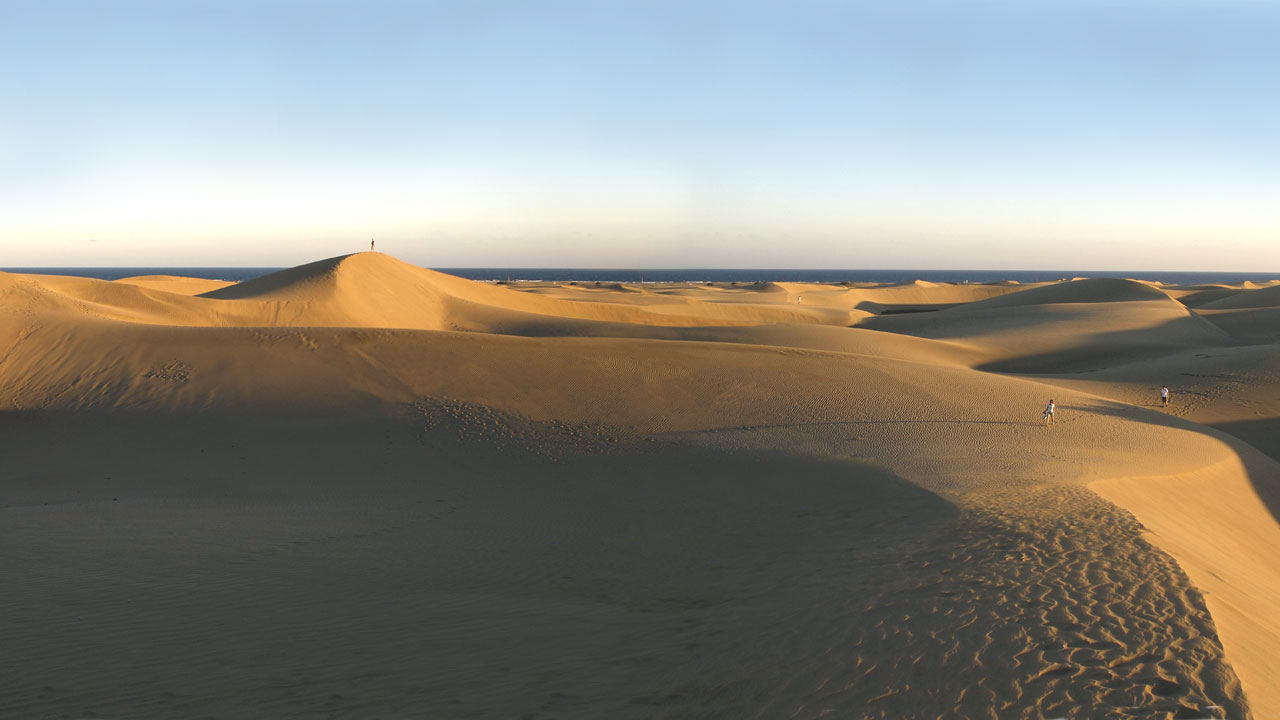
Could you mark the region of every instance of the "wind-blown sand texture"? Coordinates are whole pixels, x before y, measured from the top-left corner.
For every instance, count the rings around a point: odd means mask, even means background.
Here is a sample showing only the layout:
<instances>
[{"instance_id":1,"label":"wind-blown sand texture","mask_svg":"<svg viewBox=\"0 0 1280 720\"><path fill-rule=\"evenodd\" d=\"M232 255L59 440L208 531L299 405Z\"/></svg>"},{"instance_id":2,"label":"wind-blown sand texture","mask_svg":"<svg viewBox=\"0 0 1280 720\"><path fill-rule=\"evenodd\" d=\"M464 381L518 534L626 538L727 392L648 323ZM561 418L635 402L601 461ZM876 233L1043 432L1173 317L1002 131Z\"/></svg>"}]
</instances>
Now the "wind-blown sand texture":
<instances>
[{"instance_id":1,"label":"wind-blown sand texture","mask_svg":"<svg viewBox=\"0 0 1280 720\"><path fill-rule=\"evenodd\" d=\"M1085 279L1040 285L484 284L423 270L376 252L325 260L238 284L165 277L100 280L0 273L0 558L0 718L1123 718L1269 718L1280 709L1280 297L1277 286L1175 288L1134 281ZM1050 397L1059 409L1051 428L1040 417ZM1160 384L1173 389L1170 408L1157 402Z\"/></svg>"}]
</instances>

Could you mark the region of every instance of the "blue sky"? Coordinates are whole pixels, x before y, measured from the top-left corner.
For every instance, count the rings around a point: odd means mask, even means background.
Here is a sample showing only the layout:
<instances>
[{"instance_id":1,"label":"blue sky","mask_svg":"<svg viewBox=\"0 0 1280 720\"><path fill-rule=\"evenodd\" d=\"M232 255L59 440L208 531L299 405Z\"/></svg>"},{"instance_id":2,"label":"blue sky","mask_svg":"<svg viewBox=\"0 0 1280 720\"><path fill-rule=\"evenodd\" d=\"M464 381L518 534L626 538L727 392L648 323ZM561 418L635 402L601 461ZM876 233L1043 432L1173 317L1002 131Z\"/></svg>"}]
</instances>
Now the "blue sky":
<instances>
[{"instance_id":1,"label":"blue sky","mask_svg":"<svg viewBox=\"0 0 1280 720\"><path fill-rule=\"evenodd\" d=\"M1273 74L1280 65L1280 2L1230 0L951 2L305 2L297 0L191 2L0 2L0 265L287 265L360 249L377 236L380 249L427 266L724 267L917 267L1280 271L1280 101Z\"/></svg>"}]
</instances>

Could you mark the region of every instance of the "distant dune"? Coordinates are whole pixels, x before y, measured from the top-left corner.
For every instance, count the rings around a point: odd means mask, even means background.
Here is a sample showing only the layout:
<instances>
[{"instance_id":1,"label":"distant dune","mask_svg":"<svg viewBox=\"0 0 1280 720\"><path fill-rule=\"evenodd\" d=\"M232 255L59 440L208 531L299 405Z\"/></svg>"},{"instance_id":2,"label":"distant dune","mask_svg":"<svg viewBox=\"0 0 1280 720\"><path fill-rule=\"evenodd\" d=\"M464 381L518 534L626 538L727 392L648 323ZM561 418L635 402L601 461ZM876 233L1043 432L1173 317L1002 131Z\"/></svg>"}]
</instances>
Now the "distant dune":
<instances>
[{"instance_id":1,"label":"distant dune","mask_svg":"<svg viewBox=\"0 0 1280 720\"><path fill-rule=\"evenodd\" d=\"M164 275L148 275L122 278L113 282L127 284L182 295L199 295L234 284L228 281L180 277Z\"/></svg>"},{"instance_id":2,"label":"distant dune","mask_svg":"<svg viewBox=\"0 0 1280 720\"><path fill-rule=\"evenodd\" d=\"M316 262L236 284L163 276L100 280L0 273L0 521L3 565L15 582L0 584L0 717L441 717L720 718L1265 717L1280 704L1280 386L1279 287L1178 287L1103 278L1024 285L914 282L902 285L477 283L414 266L377 252Z\"/></svg>"},{"instance_id":3,"label":"distant dune","mask_svg":"<svg viewBox=\"0 0 1280 720\"><path fill-rule=\"evenodd\" d=\"M1229 309L1275 307L1280 307L1280 285L1271 285L1273 286L1245 290L1227 295L1202 306L1208 309Z\"/></svg>"},{"instance_id":4,"label":"distant dune","mask_svg":"<svg viewBox=\"0 0 1280 720\"><path fill-rule=\"evenodd\" d=\"M1155 287L1132 280L1110 279L1099 278L1068 281L1030 288L984 300L974 307L988 308L1067 303L1107 303L1156 300L1168 301L1168 295Z\"/></svg>"}]
</instances>

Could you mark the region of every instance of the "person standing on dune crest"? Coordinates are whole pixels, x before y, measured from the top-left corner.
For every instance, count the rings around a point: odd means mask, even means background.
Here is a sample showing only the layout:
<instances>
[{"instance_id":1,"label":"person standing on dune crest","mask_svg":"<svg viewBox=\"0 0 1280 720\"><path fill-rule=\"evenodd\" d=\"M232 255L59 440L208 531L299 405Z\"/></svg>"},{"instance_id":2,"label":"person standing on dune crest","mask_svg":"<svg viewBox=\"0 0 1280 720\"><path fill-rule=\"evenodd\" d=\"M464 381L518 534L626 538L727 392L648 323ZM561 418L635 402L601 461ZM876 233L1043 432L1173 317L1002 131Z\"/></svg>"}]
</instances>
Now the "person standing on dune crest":
<instances>
[{"instance_id":1,"label":"person standing on dune crest","mask_svg":"<svg viewBox=\"0 0 1280 720\"><path fill-rule=\"evenodd\" d=\"M1170 392L1167 386L1162 386L1160 390L1160 398L1163 406L1167 408L1169 401Z\"/></svg>"},{"instance_id":2,"label":"person standing on dune crest","mask_svg":"<svg viewBox=\"0 0 1280 720\"><path fill-rule=\"evenodd\" d=\"M370 246L370 252L374 252L374 250L375 240L371 239Z\"/></svg>"},{"instance_id":3,"label":"person standing on dune crest","mask_svg":"<svg viewBox=\"0 0 1280 720\"><path fill-rule=\"evenodd\" d=\"M1054 416L1055 406L1054 402L1051 398L1043 414L1043 419L1046 425L1052 425Z\"/></svg>"}]
</instances>

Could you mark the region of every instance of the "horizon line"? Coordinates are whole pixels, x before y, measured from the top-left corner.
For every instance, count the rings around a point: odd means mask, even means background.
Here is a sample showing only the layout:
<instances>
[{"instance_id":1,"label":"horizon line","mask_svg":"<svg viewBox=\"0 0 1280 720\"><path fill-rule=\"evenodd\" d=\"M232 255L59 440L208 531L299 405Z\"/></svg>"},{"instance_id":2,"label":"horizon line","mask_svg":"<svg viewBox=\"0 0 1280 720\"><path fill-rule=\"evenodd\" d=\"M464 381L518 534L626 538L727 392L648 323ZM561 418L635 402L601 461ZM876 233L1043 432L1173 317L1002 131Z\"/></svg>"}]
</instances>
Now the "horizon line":
<instances>
[{"instance_id":1,"label":"horizon line","mask_svg":"<svg viewBox=\"0 0 1280 720\"><path fill-rule=\"evenodd\" d=\"M647 267L637 266L503 265L466 265L434 266L420 265L419 267L441 271L450 270L489 270L630 271L656 271L665 272L682 271L835 272L848 271L871 272L992 272L1027 273L1062 272L1080 275L1091 273L1120 273L1139 272L1146 273L1219 274L1247 274L1280 275L1280 270L1129 269L1015 268L948 267L773 267L651 266ZM132 269L196 269L277 270L293 268L300 265L219 265L215 264L197 265L104 265L86 264L82 265L14 266L0 267L0 271L87 269L109 270ZM300 263L305 265L315 261Z\"/></svg>"}]
</instances>

